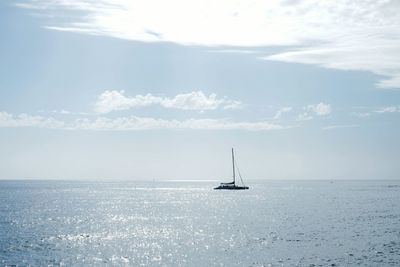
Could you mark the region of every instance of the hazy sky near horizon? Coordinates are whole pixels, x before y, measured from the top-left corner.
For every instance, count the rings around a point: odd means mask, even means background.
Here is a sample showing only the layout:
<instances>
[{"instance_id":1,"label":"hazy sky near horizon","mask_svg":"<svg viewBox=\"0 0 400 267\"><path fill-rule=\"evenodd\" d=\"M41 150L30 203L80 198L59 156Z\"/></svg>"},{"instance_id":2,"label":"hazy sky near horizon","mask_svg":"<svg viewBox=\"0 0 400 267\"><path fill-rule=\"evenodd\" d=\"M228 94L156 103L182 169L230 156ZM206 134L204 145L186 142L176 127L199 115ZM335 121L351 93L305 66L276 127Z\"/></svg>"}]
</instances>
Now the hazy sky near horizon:
<instances>
[{"instance_id":1,"label":"hazy sky near horizon","mask_svg":"<svg viewBox=\"0 0 400 267\"><path fill-rule=\"evenodd\" d=\"M240 170L248 179L400 179L400 2L393 0L355 1L278 0L270 1L220 1L54 0L7 0L0 3L0 179L228 179L231 175L230 148L235 147Z\"/></svg>"}]
</instances>

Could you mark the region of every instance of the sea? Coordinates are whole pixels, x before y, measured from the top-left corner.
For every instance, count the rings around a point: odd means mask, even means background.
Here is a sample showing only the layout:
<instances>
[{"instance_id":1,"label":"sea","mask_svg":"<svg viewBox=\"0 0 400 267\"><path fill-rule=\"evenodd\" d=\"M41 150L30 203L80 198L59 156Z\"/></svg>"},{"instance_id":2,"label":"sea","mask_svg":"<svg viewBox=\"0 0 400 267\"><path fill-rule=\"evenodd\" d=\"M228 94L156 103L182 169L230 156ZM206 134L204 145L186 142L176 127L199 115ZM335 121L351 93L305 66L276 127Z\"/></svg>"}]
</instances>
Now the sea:
<instances>
[{"instance_id":1,"label":"sea","mask_svg":"<svg viewBox=\"0 0 400 267\"><path fill-rule=\"evenodd\" d=\"M0 182L0 266L400 266L400 181L273 181L248 181L249 190L235 191L212 190L219 183L215 181L4 181Z\"/></svg>"}]
</instances>

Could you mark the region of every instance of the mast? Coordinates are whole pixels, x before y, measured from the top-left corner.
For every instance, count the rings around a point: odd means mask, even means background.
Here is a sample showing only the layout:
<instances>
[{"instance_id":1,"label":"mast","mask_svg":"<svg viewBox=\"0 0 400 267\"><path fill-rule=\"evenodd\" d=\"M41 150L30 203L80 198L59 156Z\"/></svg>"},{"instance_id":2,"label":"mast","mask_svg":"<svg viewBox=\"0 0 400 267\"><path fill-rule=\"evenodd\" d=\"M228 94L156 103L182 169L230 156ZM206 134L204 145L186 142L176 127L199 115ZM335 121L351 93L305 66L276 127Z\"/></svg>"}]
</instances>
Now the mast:
<instances>
[{"instance_id":1,"label":"mast","mask_svg":"<svg viewBox=\"0 0 400 267\"><path fill-rule=\"evenodd\" d=\"M234 156L234 152L232 147L232 159L233 173L233 182L235 186L235 167Z\"/></svg>"}]
</instances>

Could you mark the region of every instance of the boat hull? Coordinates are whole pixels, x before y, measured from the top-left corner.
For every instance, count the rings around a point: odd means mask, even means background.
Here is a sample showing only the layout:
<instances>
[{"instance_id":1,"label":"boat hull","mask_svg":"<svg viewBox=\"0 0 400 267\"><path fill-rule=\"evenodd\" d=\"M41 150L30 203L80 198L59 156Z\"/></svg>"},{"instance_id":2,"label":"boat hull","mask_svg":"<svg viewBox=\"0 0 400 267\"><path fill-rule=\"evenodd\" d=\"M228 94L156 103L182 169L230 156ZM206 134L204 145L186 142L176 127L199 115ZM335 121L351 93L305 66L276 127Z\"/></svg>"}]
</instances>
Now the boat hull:
<instances>
[{"instance_id":1,"label":"boat hull","mask_svg":"<svg viewBox=\"0 0 400 267\"><path fill-rule=\"evenodd\" d=\"M214 190L246 190L250 188L246 186L233 186L225 185L221 185L219 186L214 188Z\"/></svg>"}]
</instances>

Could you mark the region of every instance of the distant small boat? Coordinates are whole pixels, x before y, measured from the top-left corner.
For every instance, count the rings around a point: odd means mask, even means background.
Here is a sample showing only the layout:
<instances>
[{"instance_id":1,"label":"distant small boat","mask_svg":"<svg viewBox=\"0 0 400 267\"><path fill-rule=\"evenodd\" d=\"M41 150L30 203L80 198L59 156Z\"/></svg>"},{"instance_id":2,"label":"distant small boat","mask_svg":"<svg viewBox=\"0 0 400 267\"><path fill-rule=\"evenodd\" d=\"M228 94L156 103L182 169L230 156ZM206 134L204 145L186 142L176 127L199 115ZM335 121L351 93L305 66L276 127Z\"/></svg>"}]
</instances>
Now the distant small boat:
<instances>
[{"instance_id":1,"label":"distant small boat","mask_svg":"<svg viewBox=\"0 0 400 267\"><path fill-rule=\"evenodd\" d=\"M239 176L242 183L242 186L238 185L236 185L236 170L235 166L234 151L232 147L232 154L233 180L232 182L225 183L221 183L219 186L214 188L216 190L223 190L221 189L228 190L244 190L249 189L249 187L244 185L242 178L239 171Z\"/></svg>"}]
</instances>

